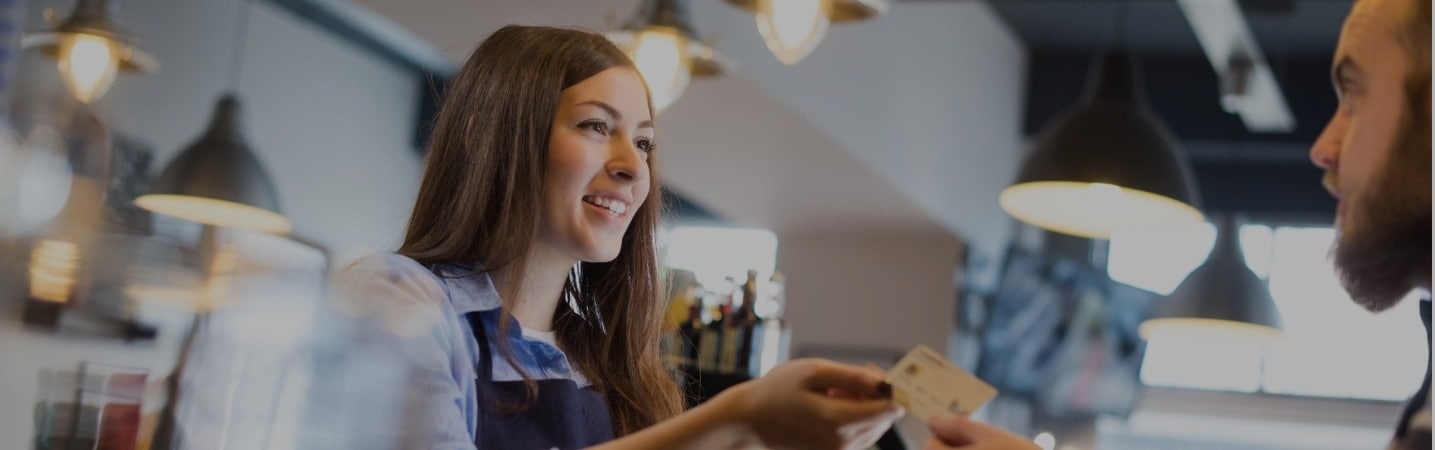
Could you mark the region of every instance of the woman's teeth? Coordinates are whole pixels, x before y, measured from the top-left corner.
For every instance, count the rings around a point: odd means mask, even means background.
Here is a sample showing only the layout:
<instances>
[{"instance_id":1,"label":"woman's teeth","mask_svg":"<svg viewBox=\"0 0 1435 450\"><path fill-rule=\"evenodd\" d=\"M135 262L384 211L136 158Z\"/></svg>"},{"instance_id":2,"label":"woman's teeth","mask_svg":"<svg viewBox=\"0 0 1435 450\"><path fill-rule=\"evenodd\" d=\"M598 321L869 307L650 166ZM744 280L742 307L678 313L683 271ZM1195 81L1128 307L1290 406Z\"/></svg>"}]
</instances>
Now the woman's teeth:
<instances>
[{"instance_id":1,"label":"woman's teeth","mask_svg":"<svg viewBox=\"0 0 1435 450\"><path fill-rule=\"evenodd\" d=\"M624 214L627 210L627 204L619 200L603 197L588 196L583 198L584 202L606 209L614 214Z\"/></svg>"}]
</instances>

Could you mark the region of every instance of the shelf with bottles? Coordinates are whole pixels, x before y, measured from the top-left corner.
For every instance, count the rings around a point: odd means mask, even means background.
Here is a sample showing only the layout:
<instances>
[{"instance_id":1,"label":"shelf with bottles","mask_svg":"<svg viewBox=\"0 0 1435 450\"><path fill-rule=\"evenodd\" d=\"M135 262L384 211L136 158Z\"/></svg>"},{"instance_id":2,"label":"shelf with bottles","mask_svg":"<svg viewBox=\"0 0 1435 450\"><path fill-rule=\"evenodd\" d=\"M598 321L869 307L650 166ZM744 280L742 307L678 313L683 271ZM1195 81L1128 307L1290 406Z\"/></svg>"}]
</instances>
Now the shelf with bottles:
<instances>
[{"instance_id":1,"label":"shelf with bottles","mask_svg":"<svg viewBox=\"0 0 1435 450\"><path fill-rule=\"evenodd\" d=\"M762 281L757 270L749 270L745 281L740 284L730 277L714 287L702 286L691 271L674 269L669 271L669 302L664 323L663 347L665 364L686 378L729 378L737 382L759 376L788 358L790 330L781 317L783 309L783 278L779 272Z\"/></svg>"}]
</instances>

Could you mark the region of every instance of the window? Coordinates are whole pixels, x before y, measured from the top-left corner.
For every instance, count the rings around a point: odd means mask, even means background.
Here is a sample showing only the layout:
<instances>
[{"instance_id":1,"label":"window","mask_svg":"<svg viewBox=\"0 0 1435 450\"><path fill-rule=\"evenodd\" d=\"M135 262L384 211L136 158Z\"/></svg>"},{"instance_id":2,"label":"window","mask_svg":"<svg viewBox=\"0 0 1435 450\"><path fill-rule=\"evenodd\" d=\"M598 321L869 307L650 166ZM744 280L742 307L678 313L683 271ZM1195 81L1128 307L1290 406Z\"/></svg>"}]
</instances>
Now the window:
<instances>
[{"instance_id":1,"label":"window","mask_svg":"<svg viewBox=\"0 0 1435 450\"><path fill-rule=\"evenodd\" d=\"M1327 255L1336 234L1332 228L1247 225L1241 228L1241 245L1247 263L1256 275L1267 281L1284 323L1286 340L1263 349L1226 342L1149 342L1142 373L1143 382L1153 385L1238 391L1402 401L1417 389L1425 372L1426 339L1414 295L1386 313L1371 314L1352 302L1341 287ZM1115 280L1161 294L1169 294L1184 277L1203 262L1214 241L1214 227L1206 224L1176 230L1131 232L1113 236L1109 250L1108 274Z\"/></svg>"},{"instance_id":2,"label":"window","mask_svg":"<svg viewBox=\"0 0 1435 450\"><path fill-rule=\"evenodd\" d=\"M680 226L672 229L660 237L666 244L664 263L669 267L689 270L695 273L698 282L706 286L722 286L728 276L740 284L745 278L748 270L756 270L762 276L773 274L776 260L777 238L771 231L760 229Z\"/></svg>"}]
</instances>

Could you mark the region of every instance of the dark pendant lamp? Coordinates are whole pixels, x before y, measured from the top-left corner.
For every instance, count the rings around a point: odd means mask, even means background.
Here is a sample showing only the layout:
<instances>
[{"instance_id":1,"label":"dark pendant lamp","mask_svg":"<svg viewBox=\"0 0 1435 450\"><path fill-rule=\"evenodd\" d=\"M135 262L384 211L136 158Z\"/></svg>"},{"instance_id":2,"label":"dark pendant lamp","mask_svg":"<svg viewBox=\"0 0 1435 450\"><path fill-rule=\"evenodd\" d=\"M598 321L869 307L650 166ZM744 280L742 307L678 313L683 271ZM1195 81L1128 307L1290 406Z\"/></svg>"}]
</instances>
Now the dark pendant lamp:
<instances>
[{"instance_id":1,"label":"dark pendant lamp","mask_svg":"<svg viewBox=\"0 0 1435 450\"><path fill-rule=\"evenodd\" d=\"M139 48L133 35L125 31L115 20L120 4L119 0L77 0L70 15L60 21L50 30L26 33L22 40L23 48L36 48L42 53L59 61L59 67L67 87L76 98L86 103L92 103L104 95L113 81L117 72L151 73L159 68L157 60Z\"/></svg>"},{"instance_id":2,"label":"dark pendant lamp","mask_svg":"<svg viewBox=\"0 0 1435 450\"><path fill-rule=\"evenodd\" d=\"M649 86L655 109L660 112L665 110L680 97L691 79L718 76L728 71L729 64L710 46L701 41L690 19L688 0L644 0L640 5L637 14L619 30L606 33L607 37L620 47L634 62Z\"/></svg>"},{"instance_id":3,"label":"dark pendant lamp","mask_svg":"<svg viewBox=\"0 0 1435 450\"><path fill-rule=\"evenodd\" d=\"M1084 96L1077 106L1049 124L1024 162L1014 183L1000 194L999 203L1007 213L1024 222L1052 231L1090 238L1106 239L1118 229L1177 225L1199 222L1204 218L1196 206L1198 201L1189 164L1177 148L1168 130L1146 105L1141 89L1141 79L1129 54L1118 51L1099 56L1094 63Z\"/></svg>"},{"instance_id":4,"label":"dark pendant lamp","mask_svg":"<svg viewBox=\"0 0 1435 450\"><path fill-rule=\"evenodd\" d=\"M219 99L208 129L165 167L150 194L135 199L136 205L154 212L209 225L284 234L290 233L292 227L290 221L280 213L277 191L269 175L247 145L240 128L240 105L234 94L243 42L246 38L249 1L244 2L244 9L239 16L241 22L234 45L234 56L231 63L230 90Z\"/></svg>"},{"instance_id":5,"label":"dark pendant lamp","mask_svg":"<svg viewBox=\"0 0 1435 450\"><path fill-rule=\"evenodd\" d=\"M135 199L136 205L151 211L209 225L285 234L291 230L291 222L280 213L277 191L270 177L249 148L241 133L239 120L240 106L233 94L226 94L219 100L208 128L202 136L182 151L161 173L151 193Z\"/></svg>"},{"instance_id":6,"label":"dark pendant lamp","mask_svg":"<svg viewBox=\"0 0 1435 450\"><path fill-rule=\"evenodd\" d=\"M1187 335L1212 332L1246 337L1258 342L1268 342L1281 336L1281 322L1278 310L1265 283L1250 270L1245 261L1239 243L1239 226L1228 214L1218 218L1215 244L1207 260L1197 268L1165 299L1156 304L1148 319L1139 326L1139 333L1143 338L1178 333Z\"/></svg>"},{"instance_id":7,"label":"dark pendant lamp","mask_svg":"<svg viewBox=\"0 0 1435 450\"><path fill-rule=\"evenodd\" d=\"M1120 50L1100 55L1093 63L1084 95L1077 105L1048 124L1023 164L1014 183L998 196L1001 208L1019 220L1044 229L1087 238L1108 239L1115 230L1196 223L1202 220L1190 165L1178 150L1167 128L1146 106L1140 74L1130 55ZM1120 48L1124 45L1126 4L1120 0L1115 6L1113 47Z\"/></svg>"}]
</instances>

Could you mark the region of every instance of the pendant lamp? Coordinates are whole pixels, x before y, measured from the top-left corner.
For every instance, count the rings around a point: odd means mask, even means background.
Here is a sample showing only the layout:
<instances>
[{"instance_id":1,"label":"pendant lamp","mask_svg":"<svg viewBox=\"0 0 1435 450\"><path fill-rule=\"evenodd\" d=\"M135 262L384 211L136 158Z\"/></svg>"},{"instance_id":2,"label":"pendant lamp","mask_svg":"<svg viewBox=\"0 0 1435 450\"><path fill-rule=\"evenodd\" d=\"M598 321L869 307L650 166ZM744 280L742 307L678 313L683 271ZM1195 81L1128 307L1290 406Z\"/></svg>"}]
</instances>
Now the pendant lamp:
<instances>
[{"instance_id":1,"label":"pendant lamp","mask_svg":"<svg viewBox=\"0 0 1435 450\"><path fill-rule=\"evenodd\" d=\"M1204 263L1193 271L1169 296L1155 305L1152 314L1139 327L1139 334L1146 339L1165 334L1180 333L1186 334L1208 332L1248 337L1255 341L1268 341L1281 336L1281 322L1278 310L1265 283L1250 270L1245 261L1239 242L1239 226L1230 215L1217 218L1216 240L1210 255Z\"/></svg>"},{"instance_id":2,"label":"pendant lamp","mask_svg":"<svg viewBox=\"0 0 1435 450\"><path fill-rule=\"evenodd\" d=\"M233 92L236 88L243 43L246 39L248 8L252 0L246 0L234 46L228 93L223 94L216 105L208 129L195 141L188 146L164 168L150 193L135 199L136 205L154 212L208 225L252 230L280 234L288 234L292 227L290 221L280 213L277 191L272 180L258 159L250 150L240 126L241 105Z\"/></svg>"},{"instance_id":3,"label":"pendant lamp","mask_svg":"<svg viewBox=\"0 0 1435 450\"><path fill-rule=\"evenodd\" d=\"M60 21L52 30L27 33L22 39L22 48L35 48L58 61L60 71L71 94L84 103L93 103L106 93L119 71L145 73L157 71L158 61L135 45L135 38L119 26L115 20L120 4L119 0L77 0L70 16Z\"/></svg>"},{"instance_id":4,"label":"pendant lamp","mask_svg":"<svg viewBox=\"0 0 1435 450\"><path fill-rule=\"evenodd\" d=\"M1170 226L1199 222L1204 218L1197 208L1198 198L1189 164L1164 125L1147 107L1141 88L1141 78L1130 55L1119 50L1098 56L1093 64L1084 96L1075 107L1051 122L1042 133L1021 167L1014 183L1000 193L999 203L1005 212L1022 221L1047 230L1089 238L1108 239L1115 229Z\"/></svg>"},{"instance_id":5,"label":"pendant lamp","mask_svg":"<svg viewBox=\"0 0 1435 450\"><path fill-rule=\"evenodd\" d=\"M823 38L830 22L842 22L866 20L882 15L887 11L888 6L886 0L727 0L732 4L753 13L760 34L769 49L778 60L788 65L795 65L812 51Z\"/></svg>"},{"instance_id":6,"label":"pendant lamp","mask_svg":"<svg viewBox=\"0 0 1435 450\"><path fill-rule=\"evenodd\" d=\"M634 62L649 87L654 108L659 112L664 111L680 97L691 79L718 76L727 71L728 65L716 51L701 41L690 19L688 3L684 0L644 0L635 16L620 30L607 33L607 37L620 47Z\"/></svg>"},{"instance_id":7,"label":"pendant lamp","mask_svg":"<svg viewBox=\"0 0 1435 450\"><path fill-rule=\"evenodd\" d=\"M135 199L136 205L151 211L209 225L255 230L279 234L289 233L291 223L280 212L277 192L271 179L259 161L250 150L240 128L240 104L233 94L226 94L217 103L208 129L166 166L157 180L151 193Z\"/></svg>"}]
</instances>

